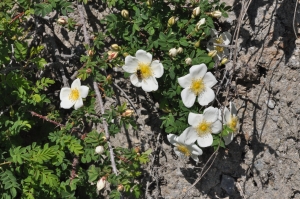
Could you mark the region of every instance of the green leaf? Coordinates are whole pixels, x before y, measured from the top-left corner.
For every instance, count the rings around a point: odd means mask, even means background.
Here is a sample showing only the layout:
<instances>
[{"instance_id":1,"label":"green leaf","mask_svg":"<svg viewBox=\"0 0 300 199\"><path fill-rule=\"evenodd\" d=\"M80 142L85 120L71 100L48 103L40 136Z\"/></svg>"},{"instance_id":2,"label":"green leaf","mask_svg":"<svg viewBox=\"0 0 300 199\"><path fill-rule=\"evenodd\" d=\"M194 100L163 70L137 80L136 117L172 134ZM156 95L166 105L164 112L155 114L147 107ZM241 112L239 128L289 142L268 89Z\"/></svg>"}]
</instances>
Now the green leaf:
<instances>
[{"instance_id":1,"label":"green leaf","mask_svg":"<svg viewBox=\"0 0 300 199\"><path fill-rule=\"evenodd\" d=\"M17 61L21 61L25 60L27 52L27 45L26 43L22 43L18 41L15 41L15 46L14 51L15 49L14 55Z\"/></svg>"},{"instance_id":2,"label":"green leaf","mask_svg":"<svg viewBox=\"0 0 300 199\"><path fill-rule=\"evenodd\" d=\"M41 100L41 96L38 94L34 94L32 97L35 102L39 103Z\"/></svg>"}]
</instances>

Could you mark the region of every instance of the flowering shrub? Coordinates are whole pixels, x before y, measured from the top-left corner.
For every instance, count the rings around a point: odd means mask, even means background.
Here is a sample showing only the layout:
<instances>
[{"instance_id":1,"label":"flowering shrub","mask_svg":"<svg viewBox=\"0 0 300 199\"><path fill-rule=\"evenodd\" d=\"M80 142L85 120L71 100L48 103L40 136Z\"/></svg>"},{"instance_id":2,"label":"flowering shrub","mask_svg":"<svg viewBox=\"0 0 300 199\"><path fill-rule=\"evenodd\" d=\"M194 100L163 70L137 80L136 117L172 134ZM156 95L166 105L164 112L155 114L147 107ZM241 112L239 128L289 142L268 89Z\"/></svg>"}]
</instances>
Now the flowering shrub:
<instances>
[{"instance_id":1,"label":"flowering shrub","mask_svg":"<svg viewBox=\"0 0 300 199\"><path fill-rule=\"evenodd\" d=\"M143 151L138 148L129 149L125 147L113 146L110 139L120 132L122 128L138 130L134 117L136 113L127 106L131 101L104 109L105 98L116 95L115 88L125 93L117 84L114 78L118 78L116 70L124 72L124 77L131 81L133 87L142 92L152 92L153 100L159 104L161 127L165 132L177 155L181 157L190 157L197 163L202 152L201 147L223 147L231 142L238 131L239 123L235 106L231 102L228 108L221 109L221 104L216 102L218 95L216 88L221 81L213 75L219 64L225 64L229 58L229 50L227 46L231 39L230 33L217 33L215 25L220 17L226 17L229 7L217 0L211 1L206 0L196 1L187 4L185 0L156 1L148 0L139 1L109 0L102 1L109 7L114 7L119 10L106 16L101 22L107 27L105 33L89 32L86 26L90 21L83 16L85 6L78 4L76 8L79 12L80 20L72 19L74 8L70 1L62 0L51 0L38 3L31 1L17 0L17 6L10 0L5 0L0 5L0 67L1 93L3 98L0 102L0 139L2 144L0 148L0 191L3 198L97 198L99 194L109 194L109 198L119 198L124 195L130 198L142 198L142 187L138 181L142 175L141 166L149 162L150 149ZM72 54L67 55L63 53L55 38L55 31L42 32L53 21L65 31L72 31L78 26L77 33L81 31L84 36L85 51L78 52L71 48ZM108 37L113 41L112 45L106 43ZM55 11L56 15L51 15L50 11ZM93 3L83 0L85 4ZM94 127L101 124L101 128Z\"/></svg>"}]
</instances>

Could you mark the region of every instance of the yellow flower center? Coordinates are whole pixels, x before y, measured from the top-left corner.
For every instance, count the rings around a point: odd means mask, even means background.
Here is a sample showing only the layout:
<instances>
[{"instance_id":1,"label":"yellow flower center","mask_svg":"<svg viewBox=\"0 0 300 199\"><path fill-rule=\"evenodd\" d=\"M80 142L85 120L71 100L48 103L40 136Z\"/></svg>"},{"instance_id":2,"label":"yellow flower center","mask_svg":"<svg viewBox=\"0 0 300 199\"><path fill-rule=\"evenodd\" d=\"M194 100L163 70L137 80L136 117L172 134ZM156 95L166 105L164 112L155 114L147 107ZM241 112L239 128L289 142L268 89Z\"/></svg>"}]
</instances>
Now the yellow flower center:
<instances>
[{"instance_id":1,"label":"yellow flower center","mask_svg":"<svg viewBox=\"0 0 300 199\"><path fill-rule=\"evenodd\" d=\"M193 78L192 83L190 88L194 94L198 96L200 94L204 91L205 87L204 83L202 79L194 79Z\"/></svg>"},{"instance_id":2,"label":"yellow flower center","mask_svg":"<svg viewBox=\"0 0 300 199\"><path fill-rule=\"evenodd\" d=\"M211 123L208 122L204 120L196 127L196 130L199 136L201 137L211 133Z\"/></svg>"},{"instance_id":3,"label":"yellow flower center","mask_svg":"<svg viewBox=\"0 0 300 199\"><path fill-rule=\"evenodd\" d=\"M77 88L73 88L75 89L71 89L71 94L70 92L69 99L72 101L77 101L80 96L79 91Z\"/></svg>"},{"instance_id":4,"label":"yellow flower center","mask_svg":"<svg viewBox=\"0 0 300 199\"><path fill-rule=\"evenodd\" d=\"M229 128L235 131L237 130L238 119L237 116L231 116L231 118L228 124Z\"/></svg>"},{"instance_id":5,"label":"yellow flower center","mask_svg":"<svg viewBox=\"0 0 300 199\"><path fill-rule=\"evenodd\" d=\"M186 156L190 156L191 154L190 150L187 148L187 146L180 144L179 144L176 146L178 150L179 151Z\"/></svg>"},{"instance_id":6,"label":"yellow flower center","mask_svg":"<svg viewBox=\"0 0 300 199\"><path fill-rule=\"evenodd\" d=\"M216 50L219 52L223 52L224 51L224 47L216 45L215 47L215 51ZM218 44L222 45L224 42L221 36L219 38L215 40L215 43Z\"/></svg>"},{"instance_id":7,"label":"yellow flower center","mask_svg":"<svg viewBox=\"0 0 300 199\"><path fill-rule=\"evenodd\" d=\"M142 79L146 79L153 75L152 70L150 67L150 63L146 63L140 62L138 63L138 67L137 71L138 70L140 74L137 74L138 77Z\"/></svg>"}]
</instances>

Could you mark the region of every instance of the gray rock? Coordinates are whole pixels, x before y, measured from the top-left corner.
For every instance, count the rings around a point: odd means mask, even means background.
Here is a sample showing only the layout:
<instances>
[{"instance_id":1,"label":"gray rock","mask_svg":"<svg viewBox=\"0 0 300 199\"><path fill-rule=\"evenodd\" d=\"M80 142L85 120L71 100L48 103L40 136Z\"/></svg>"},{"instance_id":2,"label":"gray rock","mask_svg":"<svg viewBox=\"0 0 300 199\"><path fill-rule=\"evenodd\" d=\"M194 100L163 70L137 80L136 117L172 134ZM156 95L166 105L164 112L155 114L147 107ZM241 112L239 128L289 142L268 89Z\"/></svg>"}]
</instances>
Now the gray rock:
<instances>
[{"instance_id":1,"label":"gray rock","mask_svg":"<svg viewBox=\"0 0 300 199\"><path fill-rule=\"evenodd\" d=\"M233 178L230 176L226 175L222 175L221 186L221 188L225 190L226 191L228 195L233 195L235 192L235 182L234 178Z\"/></svg>"}]
</instances>

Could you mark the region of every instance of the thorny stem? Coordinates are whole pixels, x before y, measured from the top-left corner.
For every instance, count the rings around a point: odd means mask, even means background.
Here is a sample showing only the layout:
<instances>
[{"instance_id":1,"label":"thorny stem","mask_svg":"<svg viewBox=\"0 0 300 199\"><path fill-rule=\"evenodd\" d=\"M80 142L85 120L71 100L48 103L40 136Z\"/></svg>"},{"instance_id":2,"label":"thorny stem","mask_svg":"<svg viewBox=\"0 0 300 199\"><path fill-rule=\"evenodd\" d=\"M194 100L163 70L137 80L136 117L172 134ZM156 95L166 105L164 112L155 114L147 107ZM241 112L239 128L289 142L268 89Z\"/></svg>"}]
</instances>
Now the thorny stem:
<instances>
[{"instance_id":1,"label":"thorny stem","mask_svg":"<svg viewBox=\"0 0 300 199\"><path fill-rule=\"evenodd\" d=\"M37 113L33 111L27 111L30 112L32 116L34 116L39 117L39 118L47 121L48 122L55 124L57 126L61 127L65 127L65 125L52 120L47 118L47 116L44 116ZM75 127L74 126L71 130L71 132L78 131L76 132L80 131L80 129Z\"/></svg>"},{"instance_id":2,"label":"thorny stem","mask_svg":"<svg viewBox=\"0 0 300 199\"><path fill-rule=\"evenodd\" d=\"M0 166L8 164L11 164L13 162L2 162L4 163L0 163Z\"/></svg>"},{"instance_id":3,"label":"thorny stem","mask_svg":"<svg viewBox=\"0 0 300 199\"><path fill-rule=\"evenodd\" d=\"M78 157L74 157L73 160L72 165L72 169L70 178L70 182L69 185L76 176L77 178L76 170L77 172L77 166L79 162Z\"/></svg>"},{"instance_id":4,"label":"thorny stem","mask_svg":"<svg viewBox=\"0 0 300 199\"><path fill-rule=\"evenodd\" d=\"M103 120L103 125L105 132L106 137L109 148L110 154L110 158L112 167L115 174L115 175L119 175L118 174L115 162L113 149L111 144L109 140L110 137L108 129L108 125L104 117ZM93 85L100 108L101 113L103 116L104 112L104 108L102 99L101 94L98 87L97 82L93 82Z\"/></svg>"},{"instance_id":5,"label":"thorny stem","mask_svg":"<svg viewBox=\"0 0 300 199\"><path fill-rule=\"evenodd\" d=\"M49 119L45 116L43 116L33 111L29 111L33 117L34 116L39 117L39 118L47 121L48 122L55 124L57 126L64 127L66 126L62 124L55 121Z\"/></svg>"}]
</instances>

